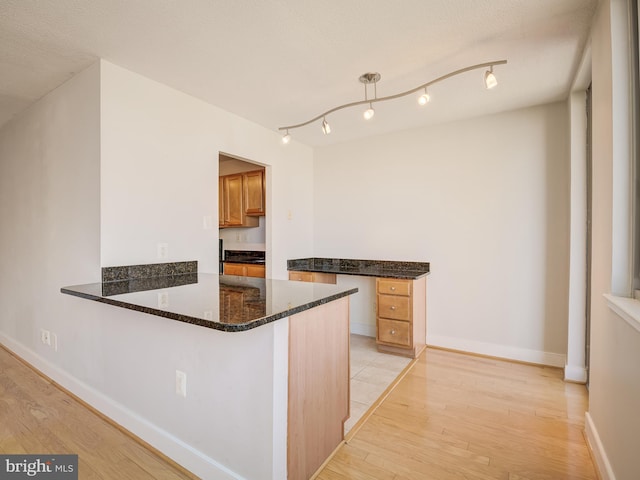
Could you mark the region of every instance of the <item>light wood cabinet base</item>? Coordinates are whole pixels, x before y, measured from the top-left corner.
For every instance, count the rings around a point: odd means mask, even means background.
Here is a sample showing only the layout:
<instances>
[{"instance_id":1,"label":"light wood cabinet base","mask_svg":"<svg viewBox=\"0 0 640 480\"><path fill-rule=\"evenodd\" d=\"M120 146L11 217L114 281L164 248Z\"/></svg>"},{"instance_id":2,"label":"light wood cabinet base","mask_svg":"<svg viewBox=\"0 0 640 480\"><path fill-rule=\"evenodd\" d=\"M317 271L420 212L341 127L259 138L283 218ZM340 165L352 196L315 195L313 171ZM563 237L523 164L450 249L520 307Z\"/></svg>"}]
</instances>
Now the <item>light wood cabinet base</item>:
<instances>
[{"instance_id":1,"label":"light wood cabinet base","mask_svg":"<svg viewBox=\"0 0 640 480\"><path fill-rule=\"evenodd\" d=\"M344 422L349 416L350 396L349 331L349 299L346 297L289 317L288 423L287 428L287 480L308 480L344 439Z\"/></svg>"},{"instance_id":2,"label":"light wood cabinet base","mask_svg":"<svg viewBox=\"0 0 640 480\"><path fill-rule=\"evenodd\" d=\"M315 272L297 271L289 271L289 280L294 281L298 281L318 283L337 284L336 274L330 273Z\"/></svg>"},{"instance_id":3,"label":"light wood cabinet base","mask_svg":"<svg viewBox=\"0 0 640 480\"><path fill-rule=\"evenodd\" d=\"M377 347L378 351L384 353L388 353L407 357L412 358L417 358L422 352L426 348L425 344L420 345L416 345L412 348L407 348L397 347L386 345L378 344Z\"/></svg>"}]
</instances>

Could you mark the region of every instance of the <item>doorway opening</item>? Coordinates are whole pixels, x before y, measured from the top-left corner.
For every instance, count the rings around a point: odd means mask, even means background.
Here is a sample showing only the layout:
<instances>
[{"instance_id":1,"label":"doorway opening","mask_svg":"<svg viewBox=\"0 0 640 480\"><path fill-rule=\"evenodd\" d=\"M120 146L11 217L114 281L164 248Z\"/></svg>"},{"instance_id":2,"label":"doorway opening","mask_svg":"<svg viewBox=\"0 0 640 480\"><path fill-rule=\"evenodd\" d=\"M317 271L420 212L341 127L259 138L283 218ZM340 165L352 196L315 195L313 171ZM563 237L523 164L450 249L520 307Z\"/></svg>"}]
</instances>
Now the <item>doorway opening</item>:
<instances>
[{"instance_id":1,"label":"doorway opening","mask_svg":"<svg viewBox=\"0 0 640 480\"><path fill-rule=\"evenodd\" d=\"M267 167L263 164L231 154L219 152L218 178L219 248L220 273L249 276L266 276L267 254L267 214L266 201L267 197L266 186Z\"/></svg>"}]
</instances>

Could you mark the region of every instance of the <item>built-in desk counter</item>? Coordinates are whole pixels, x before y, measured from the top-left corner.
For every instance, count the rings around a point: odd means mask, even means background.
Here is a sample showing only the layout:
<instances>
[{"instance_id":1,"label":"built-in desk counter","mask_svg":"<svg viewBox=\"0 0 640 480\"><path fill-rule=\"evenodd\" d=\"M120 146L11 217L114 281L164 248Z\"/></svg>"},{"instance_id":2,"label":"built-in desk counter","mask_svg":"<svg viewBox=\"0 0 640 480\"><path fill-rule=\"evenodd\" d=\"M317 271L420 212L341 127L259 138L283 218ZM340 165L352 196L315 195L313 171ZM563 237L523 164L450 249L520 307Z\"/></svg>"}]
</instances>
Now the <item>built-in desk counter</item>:
<instances>
[{"instance_id":1,"label":"built-in desk counter","mask_svg":"<svg viewBox=\"0 0 640 480\"><path fill-rule=\"evenodd\" d=\"M420 278L429 274L430 264L427 262L417 262L374 260L342 259L336 258L317 258L308 258L288 260L287 267L289 271L313 272L331 274L355 275L384 278L388 278L409 279L414 280Z\"/></svg>"},{"instance_id":2,"label":"built-in desk counter","mask_svg":"<svg viewBox=\"0 0 640 480\"><path fill-rule=\"evenodd\" d=\"M388 261L329 258L304 258L291 260L287 263L290 280L339 284L336 279L336 275L350 275L370 277L376 277L375 303L376 307L376 338L378 350L416 358L426 346L426 278L430 270L430 264L425 262Z\"/></svg>"}]
</instances>

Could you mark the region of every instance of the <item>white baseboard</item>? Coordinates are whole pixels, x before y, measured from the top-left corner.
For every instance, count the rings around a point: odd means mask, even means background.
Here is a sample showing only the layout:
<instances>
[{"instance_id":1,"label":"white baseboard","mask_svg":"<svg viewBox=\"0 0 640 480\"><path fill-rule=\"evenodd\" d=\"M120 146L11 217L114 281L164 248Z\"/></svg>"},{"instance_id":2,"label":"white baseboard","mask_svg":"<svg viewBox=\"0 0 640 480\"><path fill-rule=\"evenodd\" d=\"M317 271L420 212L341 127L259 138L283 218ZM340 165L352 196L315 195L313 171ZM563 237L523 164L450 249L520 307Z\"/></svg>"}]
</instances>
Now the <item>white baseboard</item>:
<instances>
[{"instance_id":1,"label":"white baseboard","mask_svg":"<svg viewBox=\"0 0 640 480\"><path fill-rule=\"evenodd\" d=\"M565 365L564 370L564 380L567 381L584 384L587 380L587 371L585 367Z\"/></svg>"},{"instance_id":2,"label":"white baseboard","mask_svg":"<svg viewBox=\"0 0 640 480\"><path fill-rule=\"evenodd\" d=\"M83 400L88 404L193 473L202 478L221 480L245 480L244 478L162 429L153 424L122 405L61 369L22 344L0 332L0 343L28 363L48 377Z\"/></svg>"},{"instance_id":3,"label":"white baseboard","mask_svg":"<svg viewBox=\"0 0 640 480\"><path fill-rule=\"evenodd\" d=\"M549 352L540 351L483 342L461 338L427 334L426 341L427 345L495 357L524 362L557 367L564 367L566 362L566 355Z\"/></svg>"},{"instance_id":4,"label":"white baseboard","mask_svg":"<svg viewBox=\"0 0 640 480\"><path fill-rule=\"evenodd\" d=\"M588 443L594 457L596 466L601 480L616 480L616 478L601 441L599 435L589 411L585 413L585 430Z\"/></svg>"},{"instance_id":5,"label":"white baseboard","mask_svg":"<svg viewBox=\"0 0 640 480\"><path fill-rule=\"evenodd\" d=\"M350 327L350 333L371 337L376 337L376 327L375 325L351 322Z\"/></svg>"}]
</instances>

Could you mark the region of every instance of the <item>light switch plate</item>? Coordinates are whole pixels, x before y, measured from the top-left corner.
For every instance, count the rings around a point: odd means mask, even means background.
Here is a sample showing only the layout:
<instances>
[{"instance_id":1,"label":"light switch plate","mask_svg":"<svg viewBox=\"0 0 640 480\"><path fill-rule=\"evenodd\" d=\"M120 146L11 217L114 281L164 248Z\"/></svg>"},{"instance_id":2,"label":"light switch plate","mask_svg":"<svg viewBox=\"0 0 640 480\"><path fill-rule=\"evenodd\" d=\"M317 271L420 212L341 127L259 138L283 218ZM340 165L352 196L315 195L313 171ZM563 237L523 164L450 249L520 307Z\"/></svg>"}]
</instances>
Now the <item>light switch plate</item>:
<instances>
[{"instance_id":1,"label":"light switch plate","mask_svg":"<svg viewBox=\"0 0 640 480\"><path fill-rule=\"evenodd\" d=\"M176 369L176 377L175 384L176 394L177 394L183 397L187 397L186 388L186 373Z\"/></svg>"},{"instance_id":2,"label":"light switch plate","mask_svg":"<svg viewBox=\"0 0 640 480\"><path fill-rule=\"evenodd\" d=\"M157 258L162 260L163 259L168 259L168 244L166 243L158 243L157 246Z\"/></svg>"},{"instance_id":3,"label":"light switch plate","mask_svg":"<svg viewBox=\"0 0 640 480\"><path fill-rule=\"evenodd\" d=\"M158 307L161 308L168 308L169 306L169 293L165 291L158 293Z\"/></svg>"}]
</instances>

